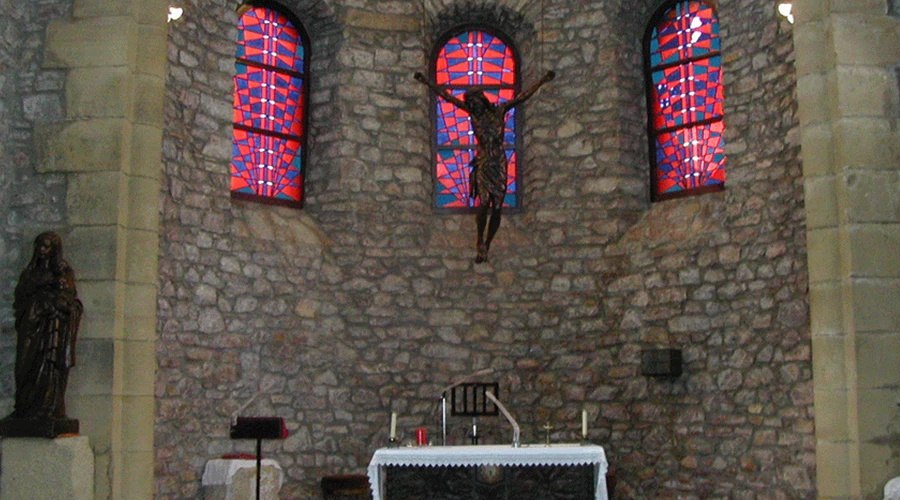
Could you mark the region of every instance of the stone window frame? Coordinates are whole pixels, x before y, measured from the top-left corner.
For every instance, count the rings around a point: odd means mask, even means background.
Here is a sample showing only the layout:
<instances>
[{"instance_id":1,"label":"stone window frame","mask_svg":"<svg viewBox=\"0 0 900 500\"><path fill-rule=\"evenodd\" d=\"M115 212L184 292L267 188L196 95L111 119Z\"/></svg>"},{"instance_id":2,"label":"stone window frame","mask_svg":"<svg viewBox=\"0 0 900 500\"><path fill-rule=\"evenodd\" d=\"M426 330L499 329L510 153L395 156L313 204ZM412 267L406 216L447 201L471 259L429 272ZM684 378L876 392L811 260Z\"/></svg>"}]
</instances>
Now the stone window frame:
<instances>
[{"instance_id":1,"label":"stone window frame","mask_svg":"<svg viewBox=\"0 0 900 500\"><path fill-rule=\"evenodd\" d=\"M297 15L284 5L274 0L247 0L238 7L237 13L239 18L249 9L259 7L274 11L286 17L297 31L303 48L303 71L299 72L303 80L302 94L301 99L304 105L302 109L303 115L300 119L302 126L302 135L298 139L299 144L300 172L301 179L299 200L293 200L255 194L240 193L230 190L231 199L255 202L261 204L285 206L298 209L302 208L306 197L305 192L309 152L309 116L311 72L311 46L309 34ZM237 88L235 87L233 95L237 96ZM253 130L258 133L266 133L261 130ZM230 175L234 175L233 165ZM278 136L277 132L270 135ZM241 61L236 57L236 63ZM235 130L239 129L235 125Z\"/></svg>"},{"instance_id":2,"label":"stone window frame","mask_svg":"<svg viewBox=\"0 0 900 500\"><path fill-rule=\"evenodd\" d=\"M720 136L724 133L725 123L724 102L721 115L716 118L700 121L692 122L675 129L654 129L654 120L656 116L653 110L653 83L652 72L666 65L651 68L651 55L650 44L653 32L666 14L680 4L691 2L700 3L713 10L715 22L719 23L718 12L715 2L708 0L669 0L662 3L654 12L647 24L644 36L642 57L644 65L645 91L647 106L647 126L649 153L650 195L651 201L656 202L723 191L725 187L724 177L726 172L726 158L724 152L724 138L720 139L720 147L722 151L721 171L722 175L721 183L685 189L672 193L659 193L658 186L657 141L657 137L665 133L683 130L699 125L717 123L721 126ZM718 68L720 74L718 85L722 87L721 75L723 68L721 61L722 54L720 50L705 56L682 60L678 65L685 65L692 62L719 57L720 61Z\"/></svg>"}]
</instances>

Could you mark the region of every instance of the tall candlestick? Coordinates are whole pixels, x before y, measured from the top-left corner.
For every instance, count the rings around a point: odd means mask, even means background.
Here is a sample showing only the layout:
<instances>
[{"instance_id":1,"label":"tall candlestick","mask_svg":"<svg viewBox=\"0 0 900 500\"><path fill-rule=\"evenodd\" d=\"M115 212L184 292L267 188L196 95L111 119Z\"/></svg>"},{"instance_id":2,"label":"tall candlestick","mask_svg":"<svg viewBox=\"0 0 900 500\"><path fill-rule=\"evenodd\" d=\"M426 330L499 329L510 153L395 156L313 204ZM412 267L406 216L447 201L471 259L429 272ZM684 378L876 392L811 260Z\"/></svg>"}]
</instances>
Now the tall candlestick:
<instances>
[{"instance_id":1,"label":"tall candlestick","mask_svg":"<svg viewBox=\"0 0 900 500\"><path fill-rule=\"evenodd\" d=\"M586 439L588 431L587 416L587 412L586 410L582 410L582 437Z\"/></svg>"},{"instance_id":2,"label":"tall candlestick","mask_svg":"<svg viewBox=\"0 0 900 500\"><path fill-rule=\"evenodd\" d=\"M392 412L391 416L390 433L390 439L394 440L396 437L397 414L396 412Z\"/></svg>"}]
</instances>

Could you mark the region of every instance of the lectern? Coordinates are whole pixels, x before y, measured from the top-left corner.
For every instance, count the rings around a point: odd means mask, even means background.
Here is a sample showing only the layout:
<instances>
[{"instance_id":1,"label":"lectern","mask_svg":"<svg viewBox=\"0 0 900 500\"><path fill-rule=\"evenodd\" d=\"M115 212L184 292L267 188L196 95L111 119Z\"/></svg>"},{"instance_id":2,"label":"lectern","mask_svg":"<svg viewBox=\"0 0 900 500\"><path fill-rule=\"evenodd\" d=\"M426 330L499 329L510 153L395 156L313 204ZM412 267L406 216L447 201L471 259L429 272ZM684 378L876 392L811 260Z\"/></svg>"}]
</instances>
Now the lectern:
<instances>
[{"instance_id":1,"label":"lectern","mask_svg":"<svg viewBox=\"0 0 900 500\"><path fill-rule=\"evenodd\" d=\"M284 439L288 437L288 432L281 417L234 417L231 422L230 435L231 439L254 439L257 441L256 450L256 499L260 500L261 466L262 439Z\"/></svg>"}]
</instances>

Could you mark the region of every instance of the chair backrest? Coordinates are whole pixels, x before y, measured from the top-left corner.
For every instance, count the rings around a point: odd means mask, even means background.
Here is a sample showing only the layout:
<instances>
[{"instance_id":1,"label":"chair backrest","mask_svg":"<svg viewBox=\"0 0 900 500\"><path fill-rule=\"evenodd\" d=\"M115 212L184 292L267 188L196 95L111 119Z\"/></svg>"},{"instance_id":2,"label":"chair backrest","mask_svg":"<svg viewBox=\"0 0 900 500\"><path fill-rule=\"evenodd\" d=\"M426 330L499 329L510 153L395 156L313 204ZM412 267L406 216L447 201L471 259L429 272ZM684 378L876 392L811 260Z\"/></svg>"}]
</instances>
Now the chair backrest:
<instances>
[{"instance_id":1,"label":"chair backrest","mask_svg":"<svg viewBox=\"0 0 900 500\"><path fill-rule=\"evenodd\" d=\"M496 397L499 397L499 383L495 382L491 383L461 383L451 389L451 415L456 416L469 416L473 417L482 416L499 416L499 408L491 401L486 397L485 393L489 391Z\"/></svg>"}]
</instances>

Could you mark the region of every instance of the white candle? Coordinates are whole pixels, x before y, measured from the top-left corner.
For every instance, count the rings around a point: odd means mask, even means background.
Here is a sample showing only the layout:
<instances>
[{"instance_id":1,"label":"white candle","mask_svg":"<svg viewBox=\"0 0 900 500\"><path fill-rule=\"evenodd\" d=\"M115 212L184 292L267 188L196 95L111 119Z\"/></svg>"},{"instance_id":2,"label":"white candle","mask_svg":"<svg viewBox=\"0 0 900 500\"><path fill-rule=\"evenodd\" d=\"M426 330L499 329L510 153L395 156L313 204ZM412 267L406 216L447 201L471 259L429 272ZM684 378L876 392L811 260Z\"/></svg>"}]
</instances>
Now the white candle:
<instances>
[{"instance_id":1,"label":"white candle","mask_svg":"<svg viewBox=\"0 0 900 500\"><path fill-rule=\"evenodd\" d=\"M392 412L391 416L390 433L390 439L394 440L396 437L397 414L396 412Z\"/></svg>"},{"instance_id":2,"label":"white candle","mask_svg":"<svg viewBox=\"0 0 900 500\"><path fill-rule=\"evenodd\" d=\"M583 438L586 438L588 433L587 412L586 410L582 410L582 434Z\"/></svg>"}]
</instances>

